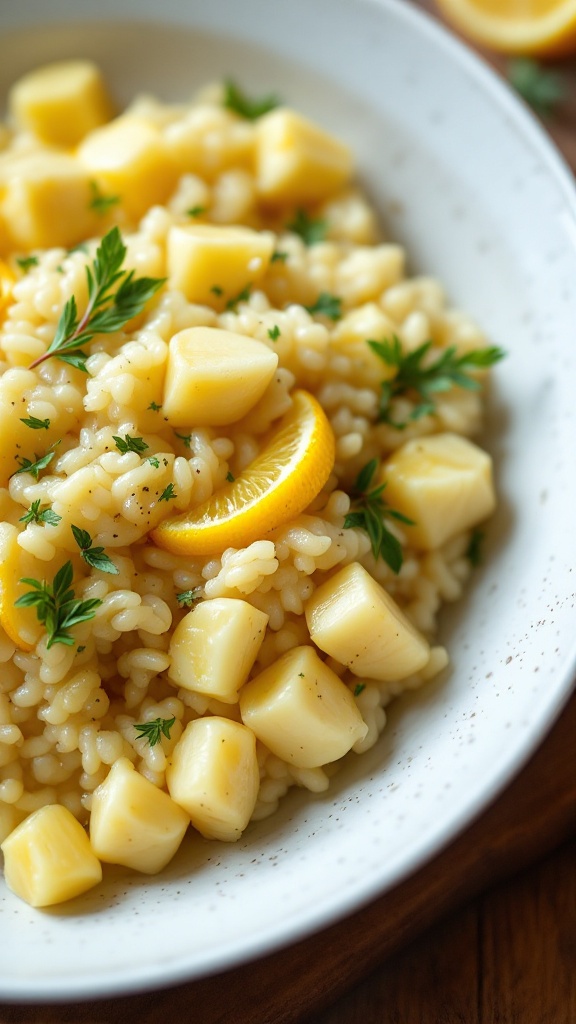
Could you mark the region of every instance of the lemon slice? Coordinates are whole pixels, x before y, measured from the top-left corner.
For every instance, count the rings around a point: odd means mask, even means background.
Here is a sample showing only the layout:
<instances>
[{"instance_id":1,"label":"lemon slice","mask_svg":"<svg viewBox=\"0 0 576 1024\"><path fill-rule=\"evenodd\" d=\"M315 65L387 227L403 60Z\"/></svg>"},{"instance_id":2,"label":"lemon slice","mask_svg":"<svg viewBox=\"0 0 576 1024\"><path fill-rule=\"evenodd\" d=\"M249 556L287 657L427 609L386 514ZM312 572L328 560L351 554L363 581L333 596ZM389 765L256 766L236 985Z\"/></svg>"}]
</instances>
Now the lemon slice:
<instances>
[{"instance_id":1,"label":"lemon slice","mask_svg":"<svg viewBox=\"0 0 576 1024\"><path fill-rule=\"evenodd\" d=\"M293 395L293 406L283 418L256 459L234 480L216 492L206 502L184 514L166 519L150 536L156 544L176 554L217 554L231 546L243 547L264 536L303 511L324 486L334 465L335 443L331 427L321 406L313 396L304 390L296 390Z\"/></svg>"},{"instance_id":2,"label":"lemon slice","mask_svg":"<svg viewBox=\"0 0 576 1024\"><path fill-rule=\"evenodd\" d=\"M2 321L6 310L10 304L12 296L12 287L16 281L16 277L12 270L4 261L0 259L0 322Z\"/></svg>"},{"instance_id":3,"label":"lemon slice","mask_svg":"<svg viewBox=\"0 0 576 1024\"><path fill-rule=\"evenodd\" d=\"M523 3L516 0L438 0L438 5L448 20L474 41L496 50L512 54L535 55L559 55L576 52L576 0L531 0Z\"/></svg>"}]
</instances>

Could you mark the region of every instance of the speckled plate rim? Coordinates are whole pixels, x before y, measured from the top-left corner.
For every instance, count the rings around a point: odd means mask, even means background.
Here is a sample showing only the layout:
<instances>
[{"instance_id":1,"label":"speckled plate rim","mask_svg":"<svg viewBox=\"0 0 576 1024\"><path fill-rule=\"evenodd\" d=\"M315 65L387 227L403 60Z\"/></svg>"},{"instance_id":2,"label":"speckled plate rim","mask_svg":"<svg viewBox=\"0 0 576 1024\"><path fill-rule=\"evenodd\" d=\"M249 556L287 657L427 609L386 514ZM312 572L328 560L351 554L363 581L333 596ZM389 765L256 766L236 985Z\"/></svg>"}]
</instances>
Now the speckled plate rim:
<instances>
[{"instance_id":1,"label":"speckled plate rim","mask_svg":"<svg viewBox=\"0 0 576 1024\"><path fill-rule=\"evenodd\" d=\"M383 871L352 881L338 897L326 900L247 937L240 948L237 941L222 943L216 958L210 949L204 957L197 953L192 964L188 955L155 965L134 965L132 970L122 967L117 977L108 973L103 983L78 970L63 983L60 978L27 987L10 978L0 979L0 993L3 997L22 1001L73 999L125 993L139 989L174 984L226 969L284 946L328 925L372 900L413 872L436 854L478 815L503 788L529 758L566 702L572 688L576 663L576 641L555 671L555 684L495 764L490 775L479 783L464 806L456 807L451 815L445 814L437 828L428 830L409 852L387 863ZM545 166L566 199L566 216L576 225L576 196L571 178L562 160L537 122L486 65L423 13L395 0L355 0L356 5L382 6L426 37L469 77L503 110L514 130L521 134Z\"/></svg>"}]
</instances>

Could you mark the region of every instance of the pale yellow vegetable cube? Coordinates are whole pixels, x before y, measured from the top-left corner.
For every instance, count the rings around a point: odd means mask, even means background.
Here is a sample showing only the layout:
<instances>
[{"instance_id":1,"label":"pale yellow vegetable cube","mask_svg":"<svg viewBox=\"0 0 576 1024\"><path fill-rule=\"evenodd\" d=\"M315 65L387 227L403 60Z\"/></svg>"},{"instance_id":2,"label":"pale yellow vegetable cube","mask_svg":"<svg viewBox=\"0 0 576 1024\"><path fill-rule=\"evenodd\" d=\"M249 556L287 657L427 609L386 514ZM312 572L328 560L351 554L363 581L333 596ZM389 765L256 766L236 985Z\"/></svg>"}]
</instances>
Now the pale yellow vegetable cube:
<instances>
[{"instance_id":1,"label":"pale yellow vegetable cube","mask_svg":"<svg viewBox=\"0 0 576 1024\"><path fill-rule=\"evenodd\" d=\"M70 247L96 232L99 223L97 215L90 205L93 195L89 178L76 159L63 153L46 152L31 154L6 161L0 169L0 214L14 247L25 250L57 246Z\"/></svg>"},{"instance_id":2,"label":"pale yellow vegetable cube","mask_svg":"<svg viewBox=\"0 0 576 1024\"><path fill-rule=\"evenodd\" d=\"M72 147L78 144L86 134L109 120L112 115L112 104L99 71L95 64L87 60L70 60L45 65L26 74L15 83L9 94L9 109L15 121L19 126L32 132L46 143L66 147Z\"/></svg>"},{"instance_id":3,"label":"pale yellow vegetable cube","mask_svg":"<svg viewBox=\"0 0 576 1024\"><path fill-rule=\"evenodd\" d=\"M167 794L138 772L128 758L120 758L113 765L107 777L93 793L90 826L90 839L93 850L102 861L122 865L147 874L156 874L171 860L179 847L189 824L189 816Z\"/></svg>"},{"instance_id":4,"label":"pale yellow vegetable cube","mask_svg":"<svg viewBox=\"0 0 576 1024\"><path fill-rule=\"evenodd\" d=\"M359 563L352 563L339 571L318 587L306 604L305 613L311 638L319 648L349 668L355 675L382 681L398 680L418 671L426 665L430 656L429 643L410 622L393 599Z\"/></svg>"},{"instance_id":5,"label":"pale yellow vegetable cube","mask_svg":"<svg viewBox=\"0 0 576 1024\"><path fill-rule=\"evenodd\" d=\"M255 805L259 787L259 773L254 733L243 725L228 719L215 716L197 719L189 724L172 752L166 772L167 785L172 797L189 815L193 825L204 837L233 842L240 838L250 819Z\"/></svg>"},{"instance_id":6,"label":"pale yellow vegetable cube","mask_svg":"<svg viewBox=\"0 0 576 1024\"><path fill-rule=\"evenodd\" d=\"M290 204L314 202L328 198L349 181L353 170L353 159L348 147L310 121L288 108L279 108L263 116L257 123L257 190L262 199L273 203Z\"/></svg>"},{"instance_id":7,"label":"pale yellow vegetable cube","mask_svg":"<svg viewBox=\"0 0 576 1024\"><path fill-rule=\"evenodd\" d=\"M183 688L214 697L225 703L236 703L240 686L245 683L263 641L269 616L242 599L217 598L201 602L184 617L174 631L169 648L171 664L168 674L173 681Z\"/></svg>"},{"instance_id":8,"label":"pale yellow vegetable cube","mask_svg":"<svg viewBox=\"0 0 576 1024\"><path fill-rule=\"evenodd\" d=\"M183 292L190 302L204 304L213 303L219 299L225 302L238 297L241 292L261 279L269 265L274 247L274 236L267 232L259 232L246 227L206 225L172 226L168 234L167 249L167 264L170 287Z\"/></svg>"},{"instance_id":9,"label":"pale yellow vegetable cube","mask_svg":"<svg viewBox=\"0 0 576 1024\"><path fill-rule=\"evenodd\" d=\"M492 479L492 460L488 454L470 441L456 434L444 433L411 440L398 449L383 466L382 479L386 481L386 498L389 505L414 521L415 526L403 528L414 546L427 550L439 547L455 535L476 525L488 517L494 510L496 501Z\"/></svg>"},{"instance_id":10,"label":"pale yellow vegetable cube","mask_svg":"<svg viewBox=\"0 0 576 1024\"><path fill-rule=\"evenodd\" d=\"M92 849L85 830L68 809L61 805L47 805L34 812L12 831L0 846L4 855L4 872L7 885L18 896L34 907L45 907L71 899L85 892L100 882L102 878L101 864Z\"/></svg>"},{"instance_id":11,"label":"pale yellow vegetable cube","mask_svg":"<svg viewBox=\"0 0 576 1024\"><path fill-rule=\"evenodd\" d=\"M367 729L350 691L334 672L323 662L311 646L299 646L288 651L261 673L245 685L240 696L241 719L273 753L287 762L298 767L311 768L335 761L345 755L357 741L365 737Z\"/></svg>"},{"instance_id":12,"label":"pale yellow vegetable cube","mask_svg":"<svg viewBox=\"0 0 576 1024\"><path fill-rule=\"evenodd\" d=\"M85 171L105 195L119 197L123 207L131 218L138 220L153 204L162 204L167 200L175 186L178 174L164 143L160 130L147 121L123 115L87 136L78 149L78 158Z\"/></svg>"},{"instance_id":13,"label":"pale yellow vegetable cube","mask_svg":"<svg viewBox=\"0 0 576 1024\"><path fill-rule=\"evenodd\" d=\"M164 388L163 413L173 426L183 426L188 424L220 426L235 422L243 417L263 395L277 368L278 356L264 343L252 338L216 328L194 327L181 331L170 339Z\"/></svg>"},{"instance_id":14,"label":"pale yellow vegetable cube","mask_svg":"<svg viewBox=\"0 0 576 1024\"><path fill-rule=\"evenodd\" d=\"M346 380L361 387L377 388L381 382L394 376L396 369L387 365L372 349L367 343L368 339L378 341L391 338L397 330L396 326L375 301L362 305L346 314L336 325L331 335L331 348L338 354L346 357L350 362L346 372Z\"/></svg>"}]
</instances>

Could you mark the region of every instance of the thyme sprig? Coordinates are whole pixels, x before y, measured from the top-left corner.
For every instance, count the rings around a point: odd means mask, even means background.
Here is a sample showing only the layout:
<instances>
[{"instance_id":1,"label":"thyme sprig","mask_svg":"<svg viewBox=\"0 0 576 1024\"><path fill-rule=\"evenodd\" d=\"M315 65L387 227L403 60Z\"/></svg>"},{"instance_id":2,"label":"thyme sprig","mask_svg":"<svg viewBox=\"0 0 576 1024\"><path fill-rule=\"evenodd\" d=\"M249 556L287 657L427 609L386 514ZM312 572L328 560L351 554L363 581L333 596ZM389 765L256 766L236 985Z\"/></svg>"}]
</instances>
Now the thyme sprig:
<instances>
[{"instance_id":1,"label":"thyme sprig","mask_svg":"<svg viewBox=\"0 0 576 1024\"><path fill-rule=\"evenodd\" d=\"M76 300L74 295L66 302L58 322L54 338L46 352L32 363L30 368L34 368L53 356L85 372L88 355L82 347L96 335L113 333L121 329L135 316L140 313L148 301L164 283L164 279L144 277L134 279L134 270L129 272L122 268L127 251L118 228L114 226L102 239L91 266L86 266L88 289L88 303L82 316L78 315Z\"/></svg>"},{"instance_id":2,"label":"thyme sprig","mask_svg":"<svg viewBox=\"0 0 576 1024\"><path fill-rule=\"evenodd\" d=\"M134 724L134 728L139 734L138 738L145 737L148 741L151 748L159 743L163 734L169 740L171 730L176 720L174 715L171 719L166 719L159 717L148 722Z\"/></svg>"},{"instance_id":3,"label":"thyme sprig","mask_svg":"<svg viewBox=\"0 0 576 1024\"><path fill-rule=\"evenodd\" d=\"M119 570L106 553L102 546L93 546L92 539L89 533L73 524L71 524L72 532L80 550L83 560L90 566L105 573L114 574L118 574Z\"/></svg>"},{"instance_id":4,"label":"thyme sprig","mask_svg":"<svg viewBox=\"0 0 576 1024\"><path fill-rule=\"evenodd\" d=\"M388 517L409 525L414 525L412 520L389 507L382 496L386 486L385 482L375 487L371 487L379 464L378 459L373 458L361 470L350 493L352 511L345 516L344 528L361 528L367 533L370 540L372 552L375 559L382 558L396 575L400 570L403 562L403 553L401 543L387 528L385 520Z\"/></svg>"},{"instance_id":5,"label":"thyme sprig","mask_svg":"<svg viewBox=\"0 0 576 1024\"><path fill-rule=\"evenodd\" d=\"M97 608L103 603L100 599L77 600L71 587L73 576L72 562L67 561L56 574L51 584L31 578L23 578L19 581L32 589L14 602L16 607L34 607L38 620L45 627L48 639L46 645L48 649L58 642L71 647L76 642L70 631L74 625L93 619Z\"/></svg>"},{"instance_id":6,"label":"thyme sprig","mask_svg":"<svg viewBox=\"0 0 576 1024\"><path fill-rule=\"evenodd\" d=\"M42 523L55 526L60 522L62 517L56 513L50 507L40 510L41 499L37 499L31 503L29 508L24 515L19 518L19 522L23 522L26 525L33 523Z\"/></svg>"},{"instance_id":7,"label":"thyme sprig","mask_svg":"<svg viewBox=\"0 0 576 1024\"><path fill-rule=\"evenodd\" d=\"M404 353L399 338L394 334L391 340L368 340L367 344L386 365L397 369L394 378L381 382L381 390L378 417L379 422L385 422L399 430L405 429L409 422L434 413L436 395L456 387L474 391L480 388L480 382L470 373L476 369L487 368L504 358L505 353L499 347L488 347L471 351L458 356L456 346L450 346L443 350L434 361L428 357L433 342L427 341L411 352ZM415 397L416 401L407 421L395 421L392 417L392 403L396 397Z\"/></svg>"}]
</instances>

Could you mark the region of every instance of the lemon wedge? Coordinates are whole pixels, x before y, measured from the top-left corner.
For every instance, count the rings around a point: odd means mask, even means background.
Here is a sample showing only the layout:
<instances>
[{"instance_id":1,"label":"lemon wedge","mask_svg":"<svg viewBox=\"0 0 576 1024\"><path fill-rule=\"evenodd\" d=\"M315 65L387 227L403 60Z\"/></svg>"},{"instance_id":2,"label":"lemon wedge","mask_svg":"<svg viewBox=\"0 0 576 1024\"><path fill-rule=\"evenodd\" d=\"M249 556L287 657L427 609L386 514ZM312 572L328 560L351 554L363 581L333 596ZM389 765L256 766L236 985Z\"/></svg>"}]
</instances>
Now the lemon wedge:
<instances>
[{"instance_id":1,"label":"lemon wedge","mask_svg":"<svg viewBox=\"0 0 576 1024\"><path fill-rule=\"evenodd\" d=\"M576 0L531 0L523 3L516 0L438 0L438 6L452 24L475 42L505 53L539 56L562 55L576 52Z\"/></svg>"},{"instance_id":2,"label":"lemon wedge","mask_svg":"<svg viewBox=\"0 0 576 1024\"><path fill-rule=\"evenodd\" d=\"M2 321L6 310L10 304L12 296L12 287L16 281L16 277L12 270L4 261L0 259L0 322Z\"/></svg>"},{"instance_id":3,"label":"lemon wedge","mask_svg":"<svg viewBox=\"0 0 576 1024\"><path fill-rule=\"evenodd\" d=\"M159 546L177 554L192 555L217 554L229 547L243 547L264 536L303 511L320 491L328 479L334 463L335 445L332 429L322 408L316 399L304 389L293 392L293 405L278 424L260 453L237 478L214 493L210 499L186 513L166 519L151 534L152 540Z\"/></svg>"}]
</instances>

